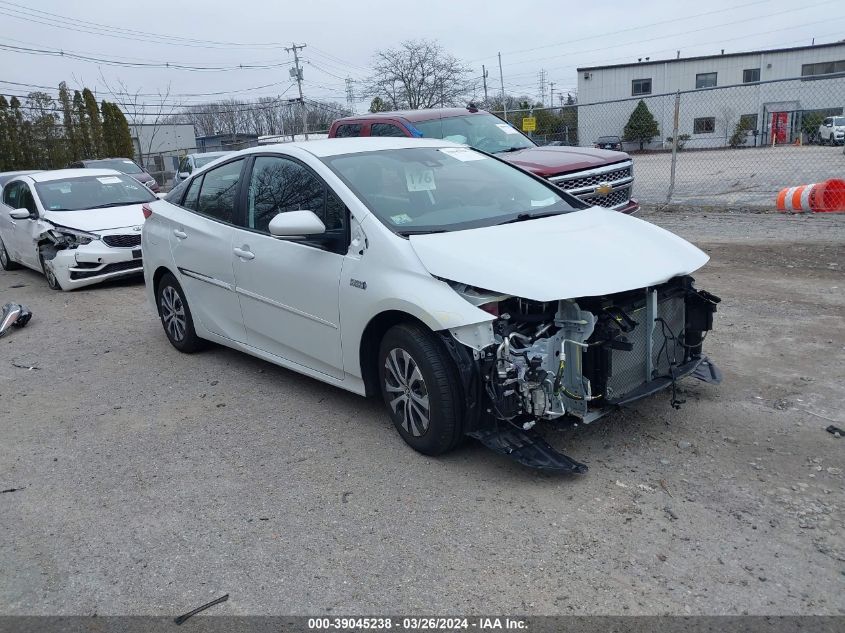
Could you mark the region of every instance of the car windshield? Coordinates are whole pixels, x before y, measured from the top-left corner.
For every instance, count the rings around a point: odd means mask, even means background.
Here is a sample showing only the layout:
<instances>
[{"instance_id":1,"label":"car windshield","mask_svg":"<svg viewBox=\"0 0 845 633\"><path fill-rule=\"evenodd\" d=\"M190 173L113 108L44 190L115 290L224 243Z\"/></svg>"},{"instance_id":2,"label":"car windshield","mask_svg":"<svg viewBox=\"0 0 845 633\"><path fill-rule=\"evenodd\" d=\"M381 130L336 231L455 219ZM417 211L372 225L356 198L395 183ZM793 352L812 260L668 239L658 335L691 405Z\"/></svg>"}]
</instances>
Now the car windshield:
<instances>
[{"instance_id":1,"label":"car windshield","mask_svg":"<svg viewBox=\"0 0 845 633\"><path fill-rule=\"evenodd\" d=\"M833 117L833 125L836 126L845 126L845 117Z\"/></svg>"},{"instance_id":2,"label":"car windshield","mask_svg":"<svg viewBox=\"0 0 845 633\"><path fill-rule=\"evenodd\" d=\"M400 235L450 231L487 226L570 212L585 207L579 201L553 186L545 183L504 162L465 147L426 148L422 147L339 155L322 160L341 178L385 225Z\"/></svg>"},{"instance_id":3,"label":"car windshield","mask_svg":"<svg viewBox=\"0 0 845 633\"><path fill-rule=\"evenodd\" d=\"M45 211L71 211L122 206L132 204L139 204L156 200L155 196L145 187L131 177L120 175L108 175L104 176L91 176L60 179L37 183L35 187Z\"/></svg>"},{"instance_id":4,"label":"car windshield","mask_svg":"<svg viewBox=\"0 0 845 633\"><path fill-rule=\"evenodd\" d=\"M202 167L217 159L223 155L216 155L214 156L197 156L194 158L195 166L198 168Z\"/></svg>"},{"instance_id":5,"label":"car windshield","mask_svg":"<svg viewBox=\"0 0 845 633\"><path fill-rule=\"evenodd\" d=\"M485 113L479 113L411 123L422 133L424 137L442 139L470 146L491 153L503 152L534 147L534 143L509 124L496 116Z\"/></svg>"},{"instance_id":6,"label":"car windshield","mask_svg":"<svg viewBox=\"0 0 845 633\"><path fill-rule=\"evenodd\" d=\"M127 159L105 159L93 162L88 165L90 167L109 169L114 169L126 174L134 174L143 173L143 171L134 161Z\"/></svg>"}]
</instances>

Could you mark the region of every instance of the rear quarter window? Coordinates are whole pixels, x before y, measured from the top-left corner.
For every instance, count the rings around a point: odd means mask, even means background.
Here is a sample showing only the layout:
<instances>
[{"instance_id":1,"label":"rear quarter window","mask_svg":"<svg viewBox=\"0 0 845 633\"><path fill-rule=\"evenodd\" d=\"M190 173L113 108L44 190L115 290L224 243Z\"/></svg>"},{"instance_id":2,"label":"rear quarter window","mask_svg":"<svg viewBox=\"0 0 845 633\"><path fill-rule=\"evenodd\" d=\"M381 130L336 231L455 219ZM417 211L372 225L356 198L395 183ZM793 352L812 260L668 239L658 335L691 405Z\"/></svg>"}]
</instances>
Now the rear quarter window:
<instances>
[{"instance_id":1,"label":"rear quarter window","mask_svg":"<svg viewBox=\"0 0 845 633\"><path fill-rule=\"evenodd\" d=\"M335 131L335 137L339 138L358 137L361 135L362 128L362 124L340 124Z\"/></svg>"}]
</instances>

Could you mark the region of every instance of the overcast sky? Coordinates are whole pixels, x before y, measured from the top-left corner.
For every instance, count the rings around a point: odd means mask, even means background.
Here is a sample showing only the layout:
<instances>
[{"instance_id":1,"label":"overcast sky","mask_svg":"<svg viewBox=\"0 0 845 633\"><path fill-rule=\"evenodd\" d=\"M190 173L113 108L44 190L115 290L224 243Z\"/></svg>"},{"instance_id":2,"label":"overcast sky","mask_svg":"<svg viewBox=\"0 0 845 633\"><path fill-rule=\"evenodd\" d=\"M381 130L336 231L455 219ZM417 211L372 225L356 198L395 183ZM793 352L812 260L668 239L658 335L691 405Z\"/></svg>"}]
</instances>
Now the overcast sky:
<instances>
[{"instance_id":1,"label":"overcast sky","mask_svg":"<svg viewBox=\"0 0 845 633\"><path fill-rule=\"evenodd\" d=\"M469 66L480 79L483 63L488 67L490 89L499 90L497 51L502 53L505 89L510 93L538 95L541 68L558 92L573 91L577 84L575 67L673 57L680 48L681 57L768 48L825 43L845 39L845 15L841 0L795 2L791 0L712 0L706 3L675 0L653 0L637 2L540 0L524 3L495 0L468 2L433 0L410 3L381 1L357 2L242 0L109 0L0 0L0 46L56 50L122 63L165 63L207 67L288 64L293 58L281 47L304 43L305 97L346 102L344 78L359 80L367 75L373 52L412 38L432 38ZM295 94L286 66L214 71L123 67L61 57L0 50L0 81L55 86L63 79L72 87L87 86L107 97L105 81L115 89L119 79L131 90L155 94L170 87L170 93L185 94L232 91L223 97L249 98ZM31 88L0 82L0 94L27 93ZM123 35L85 22L135 31ZM200 102L208 97L179 96L181 103Z\"/></svg>"}]
</instances>

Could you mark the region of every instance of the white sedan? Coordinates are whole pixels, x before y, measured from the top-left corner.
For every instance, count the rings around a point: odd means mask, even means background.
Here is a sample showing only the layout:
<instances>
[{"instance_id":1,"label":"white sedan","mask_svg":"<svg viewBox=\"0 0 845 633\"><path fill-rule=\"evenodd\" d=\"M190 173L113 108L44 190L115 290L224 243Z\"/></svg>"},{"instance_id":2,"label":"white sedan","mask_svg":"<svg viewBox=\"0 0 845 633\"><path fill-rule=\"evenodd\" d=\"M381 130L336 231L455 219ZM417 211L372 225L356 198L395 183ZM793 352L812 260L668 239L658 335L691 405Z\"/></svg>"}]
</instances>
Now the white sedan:
<instances>
[{"instance_id":1,"label":"white sedan","mask_svg":"<svg viewBox=\"0 0 845 633\"><path fill-rule=\"evenodd\" d=\"M142 233L146 287L171 344L182 352L194 352L211 340L362 395L381 395L398 433L414 449L433 456L452 449L467 435L529 466L581 473L587 467L555 451L530 429L537 423L567 416L589 423L618 406L670 387L677 407L676 382L689 374L717 383L719 371L702 354L703 335L711 328L717 297L695 289L689 274L707 262L707 255L684 240L645 221L584 204L558 188L493 156L448 142L423 139L354 138L266 146L235 153L187 179L164 200L150 203Z\"/></svg>"},{"instance_id":2,"label":"white sedan","mask_svg":"<svg viewBox=\"0 0 845 633\"><path fill-rule=\"evenodd\" d=\"M52 289L69 290L98 283L108 279L142 273L141 229L144 219L142 205L157 199L150 191L131 177L111 169L67 169L19 175L7 181L3 187L0 208L0 263L6 271L22 265L43 273Z\"/></svg>"}]
</instances>

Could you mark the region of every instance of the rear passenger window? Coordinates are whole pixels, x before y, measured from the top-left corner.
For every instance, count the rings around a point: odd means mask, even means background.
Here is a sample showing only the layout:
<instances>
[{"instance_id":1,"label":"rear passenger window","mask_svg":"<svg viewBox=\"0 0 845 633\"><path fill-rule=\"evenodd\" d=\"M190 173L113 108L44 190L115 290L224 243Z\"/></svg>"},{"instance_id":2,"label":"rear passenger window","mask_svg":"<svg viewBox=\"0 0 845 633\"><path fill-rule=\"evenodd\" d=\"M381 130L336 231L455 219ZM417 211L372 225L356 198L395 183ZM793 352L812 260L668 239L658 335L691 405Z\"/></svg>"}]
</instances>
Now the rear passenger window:
<instances>
[{"instance_id":1,"label":"rear passenger window","mask_svg":"<svg viewBox=\"0 0 845 633\"><path fill-rule=\"evenodd\" d=\"M406 135L401 128L393 124L385 123L375 123L371 125L371 129L370 136L389 137L405 137Z\"/></svg>"},{"instance_id":2,"label":"rear passenger window","mask_svg":"<svg viewBox=\"0 0 845 633\"><path fill-rule=\"evenodd\" d=\"M199 194L196 211L217 220L228 223L234 223L235 217L235 205L243 159L239 159L216 168L205 173ZM188 192L189 196L193 187Z\"/></svg>"},{"instance_id":3,"label":"rear passenger window","mask_svg":"<svg viewBox=\"0 0 845 633\"><path fill-rule=\"evenodd\" d=\"M338 126L335 135L338 138L353 137L357 137L361 135L362 125L360 124L343 124Z\"/></svg>"}]
</instances>

